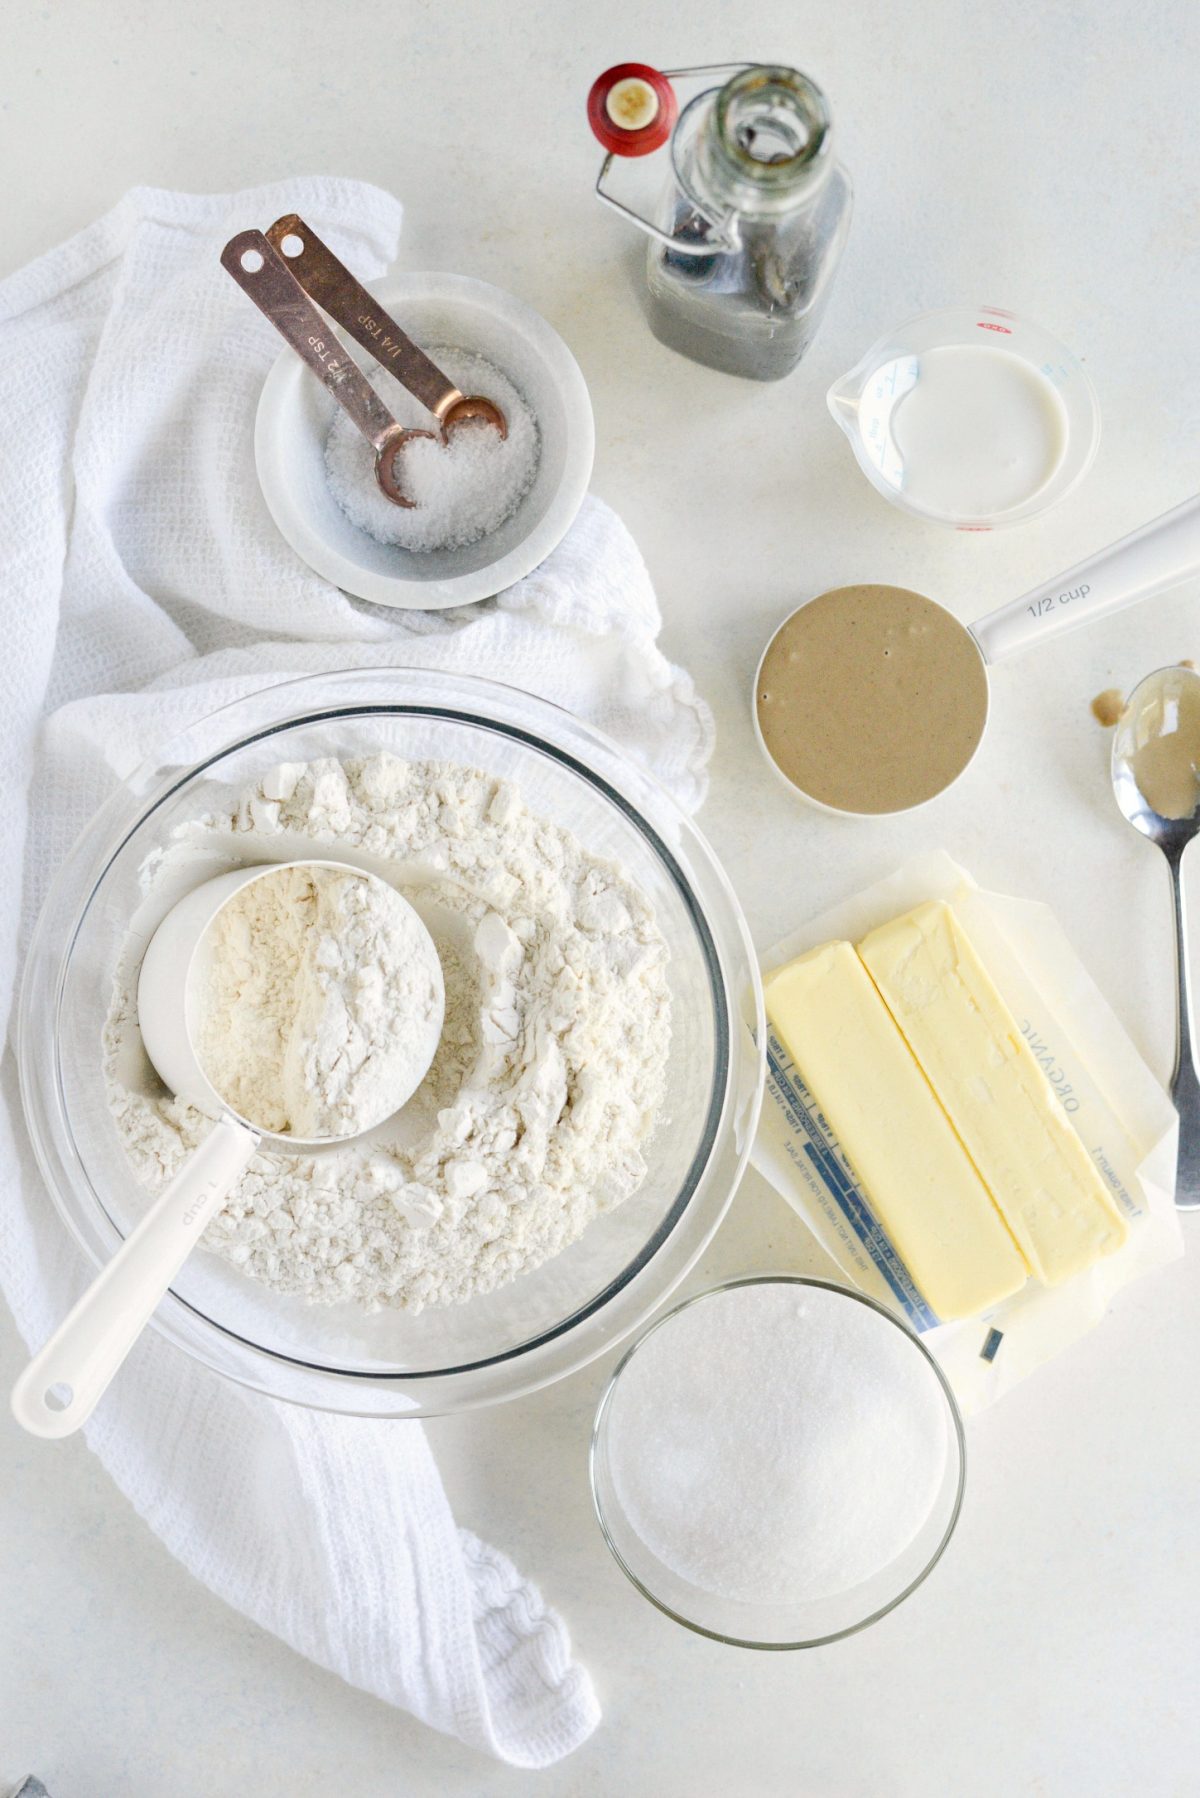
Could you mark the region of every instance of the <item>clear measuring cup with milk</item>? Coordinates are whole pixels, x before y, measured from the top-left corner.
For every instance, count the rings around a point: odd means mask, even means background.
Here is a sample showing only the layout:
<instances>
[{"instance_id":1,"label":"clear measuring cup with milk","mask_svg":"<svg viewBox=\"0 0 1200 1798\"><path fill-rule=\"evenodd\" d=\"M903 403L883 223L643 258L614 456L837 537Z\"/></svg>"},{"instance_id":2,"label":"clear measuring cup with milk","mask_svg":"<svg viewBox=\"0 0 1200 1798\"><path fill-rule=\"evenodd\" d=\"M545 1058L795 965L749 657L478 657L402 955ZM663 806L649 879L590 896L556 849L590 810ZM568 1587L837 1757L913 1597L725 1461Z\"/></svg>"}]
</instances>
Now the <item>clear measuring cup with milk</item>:
<instances>
[{"instance_id":1,"label":"clear measuring cup with milk","mask_svg":"<svg viewBox=\"0 0 1200 1798\"><path fill-rule=\"evenodd\" d=\"M734 64L663 72L628 63L601 75L589 96L589 119L607 154L597 184L597 194L650 236L645 269L649 322L659 340L694 360L742 377L769 382L789 374L803 357L820 322L849 228L852 194L849 177L833 155L832 121L827 99L811 78L789 67ZM640 159L666 147L670 168L656 203L633 194Z\"/></svg>"},{"instance_id":2,"label":"clear measuring cup with milk","mask_svg":"<svg viewBox=\"0 0 1200 1798\"><path fill-rule=\"evenodd\" d=\"M1005 310L989 306L948 308L913 319L877 342L827 394L830 410L849 440L862 471L883 496L906 512L953 528L978 531L1018 522L1046 510L1075 488L1090 468L1099 442L1100 414L1094 389L1080 362L1064 345L1040 327Z\"/></svg>"}]
</instances>

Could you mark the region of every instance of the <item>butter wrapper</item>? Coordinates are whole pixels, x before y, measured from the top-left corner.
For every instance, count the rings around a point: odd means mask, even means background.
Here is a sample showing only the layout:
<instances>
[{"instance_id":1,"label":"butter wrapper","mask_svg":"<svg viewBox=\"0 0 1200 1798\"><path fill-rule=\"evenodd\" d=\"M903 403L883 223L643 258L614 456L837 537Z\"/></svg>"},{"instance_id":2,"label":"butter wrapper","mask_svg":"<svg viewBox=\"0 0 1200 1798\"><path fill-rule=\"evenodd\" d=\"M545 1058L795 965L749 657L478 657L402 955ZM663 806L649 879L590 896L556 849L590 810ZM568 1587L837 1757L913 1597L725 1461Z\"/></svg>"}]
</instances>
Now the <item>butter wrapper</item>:
<instances>
[{"instance_id":1,"label":"butter wrapper","mask_svg":"<svg viewBox=\"0 0 1200 1798\"><path fill-rule=\"evenodd\" d=\"M953 906L1090 1155L1131 1225L1124 1247L1061 1286L1050 1288L1031 1278L1022 1290L977 1318L941 1324L927 1305L877 1218L819 1108L768 1021L766 1094L752 1158L756 1166L791 1204L851 1283L905 1317L939 1359L965 1412L981 1410L1100 1322L1114 1295L1127 1283L1183 1254L1183 1239L1174 1194L1178 1123L1174 1107L1085 970L1047 906L983 891L946 853L914 857L893 875L814 919L761 958L764 976L809 949L837 937L858 942L871 930L928 899L944 899Z\"/></svg>"}]
</instances>

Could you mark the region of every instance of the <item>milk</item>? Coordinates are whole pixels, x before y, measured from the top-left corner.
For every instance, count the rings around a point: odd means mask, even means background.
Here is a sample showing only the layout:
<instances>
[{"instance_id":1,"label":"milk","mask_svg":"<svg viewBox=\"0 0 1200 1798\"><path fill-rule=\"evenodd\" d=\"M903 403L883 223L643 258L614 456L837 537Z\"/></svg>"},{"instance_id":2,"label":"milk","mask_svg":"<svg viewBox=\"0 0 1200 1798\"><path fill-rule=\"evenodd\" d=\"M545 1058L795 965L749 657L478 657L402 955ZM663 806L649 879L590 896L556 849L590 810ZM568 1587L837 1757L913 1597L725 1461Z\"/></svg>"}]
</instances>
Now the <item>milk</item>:
<instances>
[{"instance_id":1,"label":"milk","mask_svg":"<svg viewBox=\"0 0 1200 1798\"><path fill-rule=\"evenodd\" d=\"M901 467L900 488L914 507L952 519L985 519L1024 504L1050 480L1064 457L1067 441L1067 413L1055 388L1033 365L1010 351L984 344L939 346L920 355L914 385L898 400L890 419L891 436Z\"/></svg>"}]
</instances>

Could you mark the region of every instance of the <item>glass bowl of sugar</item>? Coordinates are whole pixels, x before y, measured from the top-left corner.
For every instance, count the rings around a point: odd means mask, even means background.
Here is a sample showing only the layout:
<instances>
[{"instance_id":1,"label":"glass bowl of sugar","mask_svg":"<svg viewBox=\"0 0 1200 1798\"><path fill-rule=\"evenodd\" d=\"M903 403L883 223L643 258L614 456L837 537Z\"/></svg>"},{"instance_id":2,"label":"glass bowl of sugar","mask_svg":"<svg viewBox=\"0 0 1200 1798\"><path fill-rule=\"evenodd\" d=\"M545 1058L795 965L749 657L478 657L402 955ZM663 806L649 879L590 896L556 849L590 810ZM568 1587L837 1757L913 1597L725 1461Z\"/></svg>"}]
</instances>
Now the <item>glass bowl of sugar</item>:
<instances>
[{"instance_id":1,"label":"glass bowl of sugar","mask_svg":"<svg viewBox=\"0 0 1200 1798\"><path fill-rule=\"evenodd\" d=\"M965 1477L965 1442L960 1414L945 1376L923 1342L901 1321L869 1297L810 1277L763 1275L735 1280L684 1300L643 1333L619 1363L599 1403L589 1460L594 1504L608 1547L635 1588L676 1622L728 1645L764 1649L813 1648L857 1632L892 1611L924 1581L947 1547L960 1513Z\"/></svg>"}]
</instances>

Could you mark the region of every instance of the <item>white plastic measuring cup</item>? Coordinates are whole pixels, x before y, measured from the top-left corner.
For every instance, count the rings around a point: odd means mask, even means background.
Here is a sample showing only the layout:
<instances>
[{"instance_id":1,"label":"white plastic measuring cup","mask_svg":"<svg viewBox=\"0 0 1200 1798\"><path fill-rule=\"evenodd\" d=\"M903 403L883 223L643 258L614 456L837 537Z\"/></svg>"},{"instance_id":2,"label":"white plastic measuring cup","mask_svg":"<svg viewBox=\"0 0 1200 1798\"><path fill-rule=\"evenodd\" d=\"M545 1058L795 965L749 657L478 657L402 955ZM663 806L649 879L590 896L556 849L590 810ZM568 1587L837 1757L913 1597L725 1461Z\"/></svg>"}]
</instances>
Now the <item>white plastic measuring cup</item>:
<instances>
[{"instance_id":1,"label":"white plastic measuring cup","mask_svg":"<svg viewBox=\"0 0 1200 1798\"><path fill-rule=\"evenodd\" d=\"M326 869L376 883L387 891L389 904L406 908L437 996L432 1016L420 1022L422 1037L409 1090L389 1094L389 1109L362 1128L375 1128L410 1098L433 1060L443 1026L444 990L438 953L424 925L400 895L368 871L335 861L317 859L250 866L208 880L181 899L160 923L145 952L138 982L138 1022L148 1057L170 1091L219 1119L15 1384L11 1400L14 1417L28 1432L44 1438L66 1437L84 1424L196 1244L254 1154L263 1148L291 1151L352 1142L360 1132L334 1137L305 1138L272 1133L234 1111L211 1084L200 1064L193 1041L195 974L207 931L223 908L246 884L288 869Z\"/></svg>"},{"instance_id":2,"label":"white plastic measuring cup","mask_svg":"<svg viewBox=\"0 0 1200 1798\"><path fill-rule=\"evenodd\" d=\"M1200 499L1198 495L968 626L946 614L956 636L961 635L966 661L974 666L977 656L986 676L992 664L1067 631L1168 590L1200 571ZM857 810L829 803L796 783L774 760L763 733L758 704L764 668L773 645L802 607L788 616L772 635L756 670L752 709L757 740L770 766L794 794L821 810L842 816L882 816L913 809L939 796L967 770L982 740L990 712L990 677L981 680L966 755L950 778L912 804ZM877 710L861 720L862 741L870 742L872 733L889 727L894 740L886 747L900 755L910 732L937 728L939 694L928 684L921 695L922 717L893 719ZM805 713L817 726L835 705L840 721L855 723L858 715L850 710L847 694L853 691L859 648L853 633L847 630L845 665L835 694L814 691L804 694ZM841 598L840 592L817 598Z\"/></svg>"}]
</instances>

